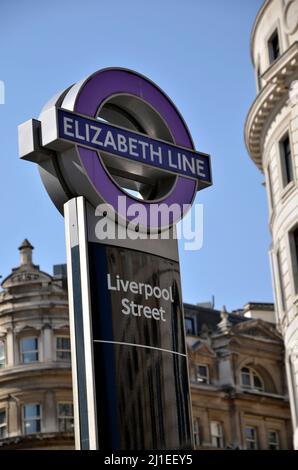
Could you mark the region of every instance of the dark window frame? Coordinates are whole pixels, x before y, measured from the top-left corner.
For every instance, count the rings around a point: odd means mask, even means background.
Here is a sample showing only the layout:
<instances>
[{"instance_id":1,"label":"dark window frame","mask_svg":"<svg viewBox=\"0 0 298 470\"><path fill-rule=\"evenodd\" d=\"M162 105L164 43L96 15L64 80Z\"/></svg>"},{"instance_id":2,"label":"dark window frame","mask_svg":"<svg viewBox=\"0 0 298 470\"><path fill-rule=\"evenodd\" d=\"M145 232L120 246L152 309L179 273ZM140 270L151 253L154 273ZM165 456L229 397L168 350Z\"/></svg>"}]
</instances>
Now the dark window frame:
<instances>
[{"instance_id":1,"label":"dark window frame","mask_svg":"<svg viewBox=\"0 0 298 470\"><path fill-rule=\"evenodd\" d=\"M209 366L206 364L197 364L195 368L195 379L197 383L205 384L209 384L210 382ZM204 368L206 370L206 374L201 374L199 370L200 368Z\"/></svg>"},{"instance_id":2,"label":"dark window frame","mask_svg":"<svg viewBox=\"0 0 298 470\"><path fill-rule=\"evenodd\" d=\"M23 406L23 411L22 415L23 421L23 431L25 435L36 434L40 433L41 431L42 410L41 404L37 402L38 403L25 403ZM35 416L30 416L26 418L26 407L31 407L35 406L38 410L38 412ZM34 428L35 426L37 427L33 431L29 429L29 432L27 432L27 428L30 426L26 426L26 423L34 423Z\"/></svg>"},{"instance_id":3,"label":"dark window frame","mask_svg":"<svg viewBox=\"0 0 298 470\"><path fill-rule=\"evenodd\" d=\"M270 65L274 62L279 58L281 54L280 45L280 41L278 29L277 27L272 33L269 38L267 42L268 46L269 57L269 61Z\"/></svg>"},{"instance_id":4,"label":"dark window frame","mask_svg":"<svg viewBox=\"0 0 298 470\"><path fill-rule=\"evenodd\" d=\"M279 148L281 165L282 177L282 182L283 188L287 187L294 179L294 171L292 153L290 136L287 131L280 140L279 143Z\"/></svg>"},{"instance_id":5,"label":"dark window frame","mask_svg":"<svg viewBox=\"0 0 298 470\"><path fill-rule=\"evenodd\" d=\"M0 370L6 367L6 343L4 339L0 339L0 346L3 346L3 356L0 356Z\"/></svg>"},{"instance_id":6,"label":"dark window frame","mask_svg":"<svg viewBox=\"0 0 298 470\"><path fill-rule=\"evenodd\" d=\"M66 335L61 334L56 336L56 360L59 361L67 361L67 362L71 361L71 348L70 337ZM67 340L69 344L69 348L63 347L62 348L63 345L63 340ZM62 340L61 345L61 347L59 347L59 340Z\"/></svg>"},{"instance_id":7,"label":"dark window frame","mask_svg":"<svg viewBox=\"0 0 298 470\"><path fill-rule=\"evenodd\" d=\"M258 436L258 430L256 426L255 426L247 425L249 426L245 426L244 432L245 436L245 440L246 450L257 450L259 449ZM248 430L252 430L254 435L252 438L247 436L247 432ZM250 445L253 444L253 446Z\"/></svg>"},{"instance_id":8,"label":"dark window frame","mask_svg":"<svg viewBox=\"0 0 298 470\"><path fill-rule=\"evenodd\" d=\"M289 237L290 251L291 261L292 273L294 285L294 289L295 295L298 295L298 225L295 225L289 232Z\"/></svg>"},{"instance_id":9,"label":"dark window frame","mask_svg":"<svg viewBox=\"0 0 298 470\"><path fill-rule=\"evenodd\" d=\"M20 349L20 360L21 364L30 364L39 362L39 337L36 335L25 336L21 337L19 341ZM23 349L23 342L29 340L34 340L36 341L36 345L35 349ZM34 353L35 355L35 359L29 359L29 358L31 354L33 358ZM27 359L25 359L25 358L27 354Z\"/></svg>"},{"instance_id":10,"label":"dark window frame","mask_svg":"<svg viewBox=\"0 0 298 470\"><path fill-rule=\"evenodd\" d=\"M213 447L220 449L223 449L225 444L224 437L224 432L223 423L220 421L215 420L211 420L210 425L210 432L212 448ZM211 428L217 427L216 432L217 433L213 433L213 429Z\"/></svg>"},{"instance_id":11,"label":"dark window frame","mask_svg":"<svg viewBox=\"0 0 298 470\"><path fill-rule=\"evenodd\" d=\"M4 415L4 420L0 419L0 439L3 439L7 437L7 411L5 408L1 408L0 411L0 415Z\"/></svg>"},{"instance_id":12,"label":"dark window frame","mask_svg":"<svg viewBox=\"0 0 298 470\"><path fill-rule=\"evenodd\" d=\"M58 401L57 406L58 428L59 432L74 432L74 411L73 402L71 401ZM71 414L63 414L63 411L61 411L61 407L66 406L70 406L71 410Z\"/></svg>"},{"instance_id":13,"label":"dark window frame","mask_svg":"<svg viewBox=\"0 0 298 470\"><path fill-rule=\"evenodd\" d=\"M195 329L194 318L185 316L184 322L185 324L185 333L188 334L195 335ZM187 328L187 321L190 321L191 325L191 329Z\"/></svg>"},{"instance_id":14,"label":"dark window frame","mask_svg":"<svg viewBox=\"0 0 298 470\"><path fill-rule=\"evenodd\" d=\"M271 450L280 450L280 442L279 431L275 429L269 429L267 433L268 443L268 449ZM270 434L275 434L276 438L277 439L272 440L270 437Z\"/></svg>"}]
</instances>

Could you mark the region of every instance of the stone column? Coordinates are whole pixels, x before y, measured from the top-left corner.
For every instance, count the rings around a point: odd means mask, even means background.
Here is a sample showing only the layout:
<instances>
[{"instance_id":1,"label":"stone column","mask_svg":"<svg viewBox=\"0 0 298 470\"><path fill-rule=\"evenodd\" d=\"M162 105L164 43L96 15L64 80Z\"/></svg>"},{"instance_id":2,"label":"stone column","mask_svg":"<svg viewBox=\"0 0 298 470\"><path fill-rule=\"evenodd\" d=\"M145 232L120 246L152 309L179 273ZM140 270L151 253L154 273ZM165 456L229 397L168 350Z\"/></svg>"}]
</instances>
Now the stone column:
<instances>
[{"instance_id":1,"label":"stone column","mask_svg":"<svg viewBox=\"0 0 298 470\"><path fill-rule=\"evenodd\" d=\"M7 330L6 341L6 363L7 367L12 367L16 364L15 359L15 347L14 336L12 328L10 328Z\"/></svg>"},{"instance_id":2,"label":"stone column","mask_svg":"<svg viewBox=\"0 0 298 470\"><path fill-rule=\"evenodd\" d=\"M43 360L45 362L49 362L54 360L53 347L53 331L50 324L45 324L43 328L42 340Z\"/></svg>"},{"instance_id":3,"label":"stone column","mask_svg":"<svg viewBox=\"0 0 298 470\"><path fill-rule=\"evenodd\" d=\"M42 430L44 432L55 432L58 430L57 427L57 413L56 406L55 393L50 390L46 392L45 391L43 403L42 418L43 425Z\"/></svg>"},{"instance_id":4,"label":"stone column","mask_svg":"<svg viewBox=\"0 0 298 470\"><path fill-rule=\"evenodd\" d=\"M260 425L258 427L258 433L259 449L264 450L268 450L268 442L266 426L264 421L262 421Z\"/></svg>"},{"instance_id":5,"label":"stone column","mask_svg":"<svg viewBox=\"0 0 298 470\"><path fill-rule=\"evenodd\" d=\"M10 395L8 399L8 429L9 437L17 436L22 434L21 412L20 403L18 398L13 396L14 395Z\"/></svg>"}]
</instances>

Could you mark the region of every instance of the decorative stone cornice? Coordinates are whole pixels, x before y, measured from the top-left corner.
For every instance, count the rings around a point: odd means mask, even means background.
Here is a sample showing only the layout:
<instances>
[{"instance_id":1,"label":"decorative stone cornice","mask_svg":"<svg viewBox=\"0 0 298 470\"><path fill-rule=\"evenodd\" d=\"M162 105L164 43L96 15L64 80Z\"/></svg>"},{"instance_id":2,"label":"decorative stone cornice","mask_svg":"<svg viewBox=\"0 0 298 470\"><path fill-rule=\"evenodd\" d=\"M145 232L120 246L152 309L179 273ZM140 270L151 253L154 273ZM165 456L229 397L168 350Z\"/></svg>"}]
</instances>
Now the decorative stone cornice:
<instances>
[{"instance_id":1,"label":"decorative stone cornice","mask_svg":"<svg viewBox=\"0 0 298 470\"><path fill-rule=\"evenodd\" d=\"M262 140L264 129L268 118L276 104L286 98L288 92L288 88L292 78L298 73L298 42L295 42L285 53L281 55L279 59L273 63L269 69L262 75L262 79L267 82L258 95L250 109L245 124L245 142L249 153L251 157L260 170L263 171L262 164Z\"/></svg>"}]
</instances>

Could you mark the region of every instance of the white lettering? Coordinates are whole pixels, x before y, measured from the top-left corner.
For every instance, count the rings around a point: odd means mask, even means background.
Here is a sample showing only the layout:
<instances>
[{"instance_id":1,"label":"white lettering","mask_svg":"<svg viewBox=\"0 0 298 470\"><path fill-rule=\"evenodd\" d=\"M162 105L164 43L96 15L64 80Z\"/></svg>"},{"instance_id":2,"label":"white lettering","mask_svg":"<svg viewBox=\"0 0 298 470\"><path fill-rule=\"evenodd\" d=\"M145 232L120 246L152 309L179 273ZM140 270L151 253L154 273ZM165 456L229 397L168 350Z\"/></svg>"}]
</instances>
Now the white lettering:
<instances>
[{"instance_id":1,"label":"white lettering","mask_svg":"<svg viewBox=\"0 0 298 470\"><path fill-rule=\"evenodd\" d=\"M111 281L111 277L110 274L107 274L107 279L108 289L111 290L117 290L117 287L112 285Z\"/></svg>"},{"instance_id":2,"label":"white lettering","mask_svg":"<svg viewBox=\"0 0 298 470\"><path fill-rule=\"evenodd\" d=\"M158 150L154 150L153 148L153 144L150 144L150 157L151 161L154 161L155 157L157 156L159 160L159 163L162 164L162 149L159 145L158 148Z\"/></svg>"},{"instance_id":3,"label":"white lettering","mask_svg":"<svg viewBox=\"0 0 298 470\"><path fill-rule=\"evenodd\" d=\"M80 140L85 140L85 136L81 135L80 136L79 129L79 122L77 121L75 121L75 137Z\"/></svg>"},{"instance_id":4,"label":"white lettering","mask_svg":"<svg viewBox=\"0 0 298 470\"><path fill-rule=\"evenodd\" d=\"M123 307L125 308L122 309L122 313L126 315L130 314L129 301L129 299L125 298L123 298L121 302Z\"/></svg>"},{"instance_id":5,"label":"white lettering","mask_svg":"<svg viewBox=\"0 0 298 470\"><path fill-rule=\"evenodd\" d=\"M97 140L98 137L102 130L102 129L92 125L90 125L90 129L95 131L95 133L91 141L91 143L96 144L101 146L103 145L102 142Z\"/></svg>"},{"instance_id":6,"label":"white lettering","mask_svg":"<svg viewBox=\"0 0 298 470\"><path fill-rule=\"evenodd\" d=\"M146 148L150 147L149 146L149 144L147 142L139 141L139 145L141 146L142 150L142 158L145 159L146 159Z\"/></svg>"},{"instance_id":7,"label":"white lettering","mask_svg":"<svg viewBox=\"0 0 298 470\"><path fill-rule=\"evenodd\" d=\"M129 152L132 156L139 157L138 153L135 152L136 149L137 151L137 140L133 138L129 138L128 140L129 144Z\"/></svg>"},{"instance_id":8,"label":"white lettering","mask_svg":"<svg viewBox=\"0 0 298 470\"><path fill-rule=\"evenodd\" d=\"M121 152L128 152L128 147L126 143L126 137L121 134L118 134L117 141L118 139L118 150Z\"/></svg>"},{"instance_id":9,"label":"white lettering","mask_svg":"<svg viewBox=\"0 0 298 470\"><path fill-rule=\"evenodd\" d=\"M193 159L192 158L190 162L188 158L185 154L182 154L183 169L186 173L188 168L194 176L196 171L195 166L195 160Z\"/></svg>"},{"instance_id":10,"label":"white lettering","mask_svg":"<svg viewBox=\"0 0 298 470\"><path fill-rule=\"evenodd\" d=\"M104 143L104 147L110 146L113 147L114 150L117 150L117 148L111 131L107 131L107 132Z\"/></svg>"},{"instance_id":11,"label":"white lettering","mask_svg":"<svg viewBox=\"0 0 298 470\"><path fill-rule=\"evenodd\" d=\"M204 171L204 163L200 160L196 160L197 164L197 175L202 177L206 177L206 175Z\"/></svg>"},{"instance_id":12,"label":"white lettering","mask_svg":"<svg viewBox=\"0 0 298 470\"><path fill-rule=\"evenodd\" d=\"M65 117L63 118L64 130L64 134L70 136L70 137L74 137L74 133L69 130L72 129L73 124L73 120L74 119Z\"/></svg>"},{"instance_id":13,"label":"white lettering","mask_svg":"<svg viewBox=\"0 0 298 470\"><path fill-rule=\"evenodd\" d=\"M169 148L168 153L168 159L169 165L172 169L173 168L177 169L177 165L175 165L175 164L172 160L172 152Z\"/></svg>"}]
</instances>

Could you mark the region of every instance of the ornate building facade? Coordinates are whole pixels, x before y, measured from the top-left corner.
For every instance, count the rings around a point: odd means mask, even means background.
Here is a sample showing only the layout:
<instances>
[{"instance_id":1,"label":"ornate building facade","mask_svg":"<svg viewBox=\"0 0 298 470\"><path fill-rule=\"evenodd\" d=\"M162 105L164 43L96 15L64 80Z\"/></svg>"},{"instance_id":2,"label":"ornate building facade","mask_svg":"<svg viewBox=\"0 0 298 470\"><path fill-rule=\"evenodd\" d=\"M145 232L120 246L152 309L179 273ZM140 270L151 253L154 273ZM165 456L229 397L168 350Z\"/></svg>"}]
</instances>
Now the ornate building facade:
<instances>
[{"instance_id":1,"label":"ornate building facade","mask_svg":"<svg viewBox=\"0 0 298 470\"><path fill-rule=\"evenodd\" d=\"M211 307L185 304L185 321L188 352L195 442L197 449L270 449L286 449L291 447L291 434L290 413L285 379L283 342L273 323L274 309L272 304L250 304L231 314L220 312ZM32 261L32 246L26 239L20 247L20 264L3 281L0 296L0 449L74 449L72 392L68 306L65 265L54 266L54 276L44 273Z\"/></svg>"},{"instance_id":2,"label":"ornate building facade","mask_svg":"<svg viewBox=\"0 0 298 470\"><path fill-rule=\"evenodd\" d=\"M65 282L57 268L58 275L51 276L43 272L32 261L32 247L26 239L20 247L20 266L12 271L10 275L3 280L2 285L3 290L0 294L0 448L25 449L66 449L73 448L73 416L69 329L67 292Z\"/></svg>"},{"instance_id":3,"label":"ornate building facade","mask_svg":"<svg viewBox=\"0 0 298 470\"><path fill-rule=\"evenodd\" d=\"M277 325L285 340L286 366L294 432L294 447L298 450L298 184L298 17L298 0L266 0L256 18L251 37L251 54L257 82L257 96L249 111L245 126L245 139L249 154L259 169L264 173L269 205L269 225L272 237L272 245L270 253L276 304Z\"/></svg>"},{"instance_id":4,"label":"ornate building facade","mask_svg":"<svg viewBox=\"0 0 298 470\"><path fill-rule=\"evenodd\" d=\"M235 313L220 312L210 308L185 304L185 315L189 363L195 441L197 449L218 449L269 450L290 449L292 437L291 421L286 382L284 362L284 351L282 339L273 323L251 316L260 313L262 317L272 320L273 304L249 304Z\"/></svg>"}]
</instances>

